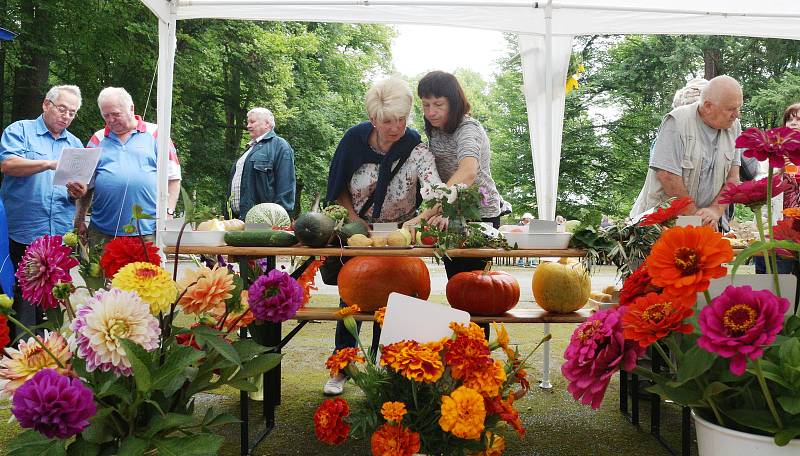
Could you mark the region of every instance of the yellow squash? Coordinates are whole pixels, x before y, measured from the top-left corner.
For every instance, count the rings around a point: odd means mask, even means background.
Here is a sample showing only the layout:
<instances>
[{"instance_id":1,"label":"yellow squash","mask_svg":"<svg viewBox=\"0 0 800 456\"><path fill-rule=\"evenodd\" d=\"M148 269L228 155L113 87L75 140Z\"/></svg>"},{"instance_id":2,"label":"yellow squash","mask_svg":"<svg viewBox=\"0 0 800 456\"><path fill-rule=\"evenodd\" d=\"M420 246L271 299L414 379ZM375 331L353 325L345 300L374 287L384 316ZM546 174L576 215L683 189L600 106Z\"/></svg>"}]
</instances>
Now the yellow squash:
<instances>
[{"instance_id":1,"label":"yellow squash","mask_svg":"<svg viewBox=\"0 0 800 456\"><path fill-rule=\"evenodd\" d=\"M536 303L549 312L562 313L568 313L576 311L585 305L591 292L591 281L589 275L581 264L542 263L535 270L532 281L532 290Z\"/></svg>"}]
</instances>

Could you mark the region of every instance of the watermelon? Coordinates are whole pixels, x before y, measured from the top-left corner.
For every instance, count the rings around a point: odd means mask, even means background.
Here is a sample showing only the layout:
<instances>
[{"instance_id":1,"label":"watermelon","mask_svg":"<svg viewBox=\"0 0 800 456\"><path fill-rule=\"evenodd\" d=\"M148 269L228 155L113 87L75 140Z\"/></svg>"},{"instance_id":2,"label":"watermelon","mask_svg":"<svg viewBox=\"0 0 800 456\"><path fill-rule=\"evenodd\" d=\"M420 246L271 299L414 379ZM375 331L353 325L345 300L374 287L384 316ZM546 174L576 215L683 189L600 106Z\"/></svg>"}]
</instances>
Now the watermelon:
<instances>
[{"instance_id":1,"label":"watermelon","mask_svg":"<svg viewBox=\"0 0 800 456\"><path fill-rule=\"evenodd\" d=\"M266 224L270 226L286 227L291 225L291 220L286 210L281 206L275 203L262 203L252 207L247 213L245 217L245 222L249 224Z\"/></svg>"},{"instance_id":2,"label":"watermelon","mask_svg":"<svg viewBox=\"0 0 800 456\"><path fill-rule=\"evenodd\" d=\"M317 248L326 246L334 233L336 223L333 219L326 215L318 212L309 212L300 215L294 223L294 233L298 240L304 245L311 247Z\"/></svg>"}]
</instances>

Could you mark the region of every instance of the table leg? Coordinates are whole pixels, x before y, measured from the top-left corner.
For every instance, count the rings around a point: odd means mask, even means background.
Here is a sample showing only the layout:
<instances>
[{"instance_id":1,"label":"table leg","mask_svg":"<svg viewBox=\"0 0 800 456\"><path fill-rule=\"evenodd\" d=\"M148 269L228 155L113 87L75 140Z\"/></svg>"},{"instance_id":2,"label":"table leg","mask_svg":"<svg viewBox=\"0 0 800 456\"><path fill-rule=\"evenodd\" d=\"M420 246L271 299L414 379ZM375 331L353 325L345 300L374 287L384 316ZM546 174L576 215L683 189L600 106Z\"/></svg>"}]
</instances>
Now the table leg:
<instances>
[{"instance_id":1,"label":"table leg","mask_svg":"<svg viewBox=\"0 0 800 456\"><path fill-rule=\"evenodd\" d=\"M539 387L543 389L551 389L552 385L550 381L550 342L548 339L543 345L543 376L541 381ZM544 323L544 335L546 336L550 334L550 327L549 323Z\"/></svg>"}]
</instances>

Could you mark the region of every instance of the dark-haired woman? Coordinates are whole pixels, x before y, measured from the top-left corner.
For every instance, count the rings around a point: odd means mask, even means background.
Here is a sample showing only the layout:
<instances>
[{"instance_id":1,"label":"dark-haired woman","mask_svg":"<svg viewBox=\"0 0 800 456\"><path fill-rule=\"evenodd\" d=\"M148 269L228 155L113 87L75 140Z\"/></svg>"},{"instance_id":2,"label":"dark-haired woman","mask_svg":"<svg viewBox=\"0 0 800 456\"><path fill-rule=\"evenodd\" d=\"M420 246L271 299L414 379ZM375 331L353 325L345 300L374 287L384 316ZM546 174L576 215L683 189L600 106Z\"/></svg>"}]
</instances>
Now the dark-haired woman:
<instances>
[{"instance_id":1,"label":"dark-haired woman","mask_svg":"<svg viewBox=\"0 0 800 456\"><path fill-rule=\"evenodd\" d=\"M434 156L439 176L450 186L460 183L477 186L483 189L486 202L480 209L481 221L490 223L496 228L500 226L501 198L491 175L490 160L491 151L488 137L480 122L470 116L470 105L456 77L449 73L438 71L433 71L424 76L419 82L417 91L422 103L426 133L429 140L429 149ZM460 272L482 269L490 258L457 258L452 260L444 259L448 278ZM431 223L443 228L447 225L446 219L431 218Z\"/></svg>"}]
</instances>

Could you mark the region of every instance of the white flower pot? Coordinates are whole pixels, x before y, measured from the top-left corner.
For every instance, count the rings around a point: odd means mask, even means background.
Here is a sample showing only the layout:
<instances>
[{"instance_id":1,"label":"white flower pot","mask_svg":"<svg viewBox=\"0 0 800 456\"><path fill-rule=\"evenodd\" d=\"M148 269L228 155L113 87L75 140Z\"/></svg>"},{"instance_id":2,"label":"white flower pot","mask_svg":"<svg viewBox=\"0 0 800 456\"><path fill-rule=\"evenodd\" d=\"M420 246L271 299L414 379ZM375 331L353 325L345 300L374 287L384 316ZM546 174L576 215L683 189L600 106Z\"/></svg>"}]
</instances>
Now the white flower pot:
<instances>
[{"instance_id":1,"label":"white flower pot","mask_svg":"<svg viewBox=\"0 0 800 456\"><path fill-rule=\"evenodd\" d=\"M725 428L709 422L700 417L693 412L692 414L695 423L699 456L724 456L743 455L774 456L796 456L800 454L800 439L794 439L785 446L776 446L772 437L756 435Z\"/></svg>"}]
</instances>

